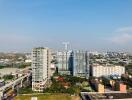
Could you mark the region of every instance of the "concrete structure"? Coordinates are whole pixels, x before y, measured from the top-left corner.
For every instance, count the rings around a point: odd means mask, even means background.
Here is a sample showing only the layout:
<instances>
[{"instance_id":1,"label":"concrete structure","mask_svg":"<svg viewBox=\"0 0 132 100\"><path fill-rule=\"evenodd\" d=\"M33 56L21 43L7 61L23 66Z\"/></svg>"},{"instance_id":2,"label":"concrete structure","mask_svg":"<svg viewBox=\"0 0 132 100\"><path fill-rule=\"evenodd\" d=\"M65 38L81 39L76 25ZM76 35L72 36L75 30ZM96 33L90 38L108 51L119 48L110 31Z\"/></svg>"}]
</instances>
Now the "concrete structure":
<instances>
[{"instance_id":1,"label":"concrete structure","mask_svg":"<svg viewBox=\"0 0 132 100\"><path fill-rule=\"evenodd\" d=\"M10 90L9 89L12 91L15 89L16 90L21 87L23 87L24 83L24 81L25 81L29 82L31 74L31 72L30 72L25 75L21 77L20 77L17 79L7 84L6 84L0 88L0 100L3 98L6 98L8 97L8 93L6 93ZM7 99L3 99L5 100Z\"/></svg>"},{"instance_id":2,"label":"concrete structure","mask_svg":"<svg viewBox=\"0 0 132 100\"><path fill-rule=\"evenodd\" d=\"M125 67L123 66L109 65L105 65L93 64L91 67L92 76L97 77L105 76L112 75L119 75L120 76L125 73Z\"/></svg>"},{"instance_id":3,"label":"concrete structure","mask_svg":"<svg viewBox=\"0 0 132 100\"><path fill-rule=\"evenodd\" d=\"M43 91L44 87L45 87L47 82L48 82L49 79L50 81L50 77L51 73L50 75L50 70L51 56L50 49L41 47L37 48L34 48L32 51L32 90L35 91L41 91L39 92Z\"/></svg>"},{"instance_id":4,"label":"concrete structure","mask_svg":"<svg viewBox=\"0 0 132 100\"><path fill-rule=\"evenodd\" d=\"M88 52L82 51L74 51L73 54L73 76L82 77L84 77L88 78L89 76L89 57Z\"/></svg>"},{"instance_id":5,"label":"concrete structure","mask_svg":"<svg viewBox=\"0 0 132 100\"><path fill-rule=\"evenodd\" d=\"M57 65L58 73L63 74L68 74L68 75L72 74L73 62L73 52L71 51L58 51L57 54L57 62L58 64Z\"/></svg>"},{"instance_id":6,"label":"concrete structure","mask_svg":"<svg viewBox=\"0 0 132 100\"><path fill-rule=\"evenodd\" d=\"M91 92L82 92L80 93L82 98L82 100L132 100L132 93L123 93L115 91L111 93L105 93L107 92L103 93Z\"/></svg>"}]
</instances>

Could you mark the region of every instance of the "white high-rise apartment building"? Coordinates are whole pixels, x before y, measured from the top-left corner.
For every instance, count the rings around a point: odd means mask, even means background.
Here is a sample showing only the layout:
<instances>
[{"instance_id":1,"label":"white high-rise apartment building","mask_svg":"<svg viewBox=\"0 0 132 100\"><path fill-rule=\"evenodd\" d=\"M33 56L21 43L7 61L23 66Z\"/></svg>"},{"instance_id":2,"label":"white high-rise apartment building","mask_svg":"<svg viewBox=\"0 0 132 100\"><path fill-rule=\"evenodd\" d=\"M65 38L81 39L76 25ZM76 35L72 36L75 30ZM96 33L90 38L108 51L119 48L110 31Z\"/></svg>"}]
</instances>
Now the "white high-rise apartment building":
<instances>
[{"instance_id":1,"label":"white high-rise apartment building","mask_svg":"<svg viewBox=\"0 0 132 100\"><path fill-rule=\"evenodd\" d=\"M119 75L120 76L125 73L125 67L124 66L110 65L104 65L94 64L91 66L92 76L97 77L105 76L112 75Z\"/></svg>"},{"instance_id":2,"label":"white high-rise apartment building","mask_svg":"<svg viewBox=\"0 0 132 100\"><path fill-rule=\"evenodd\" d=\"M32 90L35 91L43 91L44 87L45 87L47 82L50 78L50 65L51 61L50 57L51 59L51 54L49 49L47 48L40 47L38 48L34 48L32 51Z\"/></svg>"}]
</instances>

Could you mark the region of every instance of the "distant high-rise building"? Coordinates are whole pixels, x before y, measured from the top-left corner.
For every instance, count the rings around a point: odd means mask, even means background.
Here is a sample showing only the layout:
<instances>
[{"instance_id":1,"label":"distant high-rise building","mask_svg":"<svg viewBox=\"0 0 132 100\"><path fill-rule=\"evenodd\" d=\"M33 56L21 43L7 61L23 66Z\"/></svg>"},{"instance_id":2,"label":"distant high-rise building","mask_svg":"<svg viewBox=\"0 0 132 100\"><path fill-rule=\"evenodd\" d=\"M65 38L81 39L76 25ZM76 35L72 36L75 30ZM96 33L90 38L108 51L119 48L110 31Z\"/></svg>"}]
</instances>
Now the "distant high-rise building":
<instances>
[{"instance_id":1,"label":"distant high-rise building","mask_svg":"<svg viewBox=\"0 0 132 100\"><path fill-rule=\"evenodd\" d=\"M47 82L50 78L50 70L51 56L50 49L41 47L37 48L34 48L32 51L32 90L35 91L43 91L44 87L45 87Z\"/></svg>"},{"instance_id":2,"label":"distant high-rise building","mask_svg":"<svg viewBox=\"0 0 132 100\"><path fill-rule=\"evenodd\" d=\"M88 78L89 76L89 57L88 52L82 51L74 51L73 56L73 76L82 77Z\"/></svg>"},{"instance_id":3,"label":"distant high-rise building","mask_svg":"<svg viewBox=\"0 0 132 100\"><path fill-rule=\"evenodd\" d=\"M58 73L63 74L67 74L68 75L72 74L73 63L73 59L72 56L73 52L71 51L58 51L57 54L57 62L58 64L57 65Z\"/></svg>"}]
</instances>

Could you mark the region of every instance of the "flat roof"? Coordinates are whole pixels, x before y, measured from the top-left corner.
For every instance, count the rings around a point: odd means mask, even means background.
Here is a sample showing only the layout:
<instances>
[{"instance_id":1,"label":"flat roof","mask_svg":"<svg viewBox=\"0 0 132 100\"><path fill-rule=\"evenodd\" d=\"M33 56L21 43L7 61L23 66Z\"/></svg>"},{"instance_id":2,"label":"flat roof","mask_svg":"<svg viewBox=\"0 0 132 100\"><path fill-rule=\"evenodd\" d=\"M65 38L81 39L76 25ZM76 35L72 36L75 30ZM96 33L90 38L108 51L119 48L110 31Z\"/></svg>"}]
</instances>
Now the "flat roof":
<instances>
[{"instance_id":1,"label":"flat roof","mask_svg":"<svg viewBox=\"0 0 132 100\"><path fill-rule=\"evenodd\" d=\"M132 93L99 93L89 94L90 93L83 95L87 97L86 98L88 97L93 100L98 99L111 99L109 100L116 99L128 99L126 98L130 99L131 98L132 100Z\"/></svg>"}]
</instances>

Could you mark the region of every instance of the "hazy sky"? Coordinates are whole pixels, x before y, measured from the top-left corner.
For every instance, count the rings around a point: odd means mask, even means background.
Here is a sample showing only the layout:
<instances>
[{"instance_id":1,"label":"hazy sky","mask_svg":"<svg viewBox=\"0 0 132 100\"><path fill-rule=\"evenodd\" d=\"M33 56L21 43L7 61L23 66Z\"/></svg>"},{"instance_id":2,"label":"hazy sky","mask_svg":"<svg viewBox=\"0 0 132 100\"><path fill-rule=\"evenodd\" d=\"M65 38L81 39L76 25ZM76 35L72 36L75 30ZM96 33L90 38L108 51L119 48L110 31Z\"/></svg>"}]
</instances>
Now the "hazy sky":
<instances>
[{"instance_id":1,"label":"hazy sky","mask_svg":"<svg viewBox=\"0 0 132 100\"><path fill-rule=\"evenodd\" d=\"M105 51L105 50L132 51L132 0L0 0L0 51L30 51L32 47L40 46L44 46L58 49L63 47L62 42L66 41L70 42L72 49L81 49Z\"/></svg>"}]
</instances>

